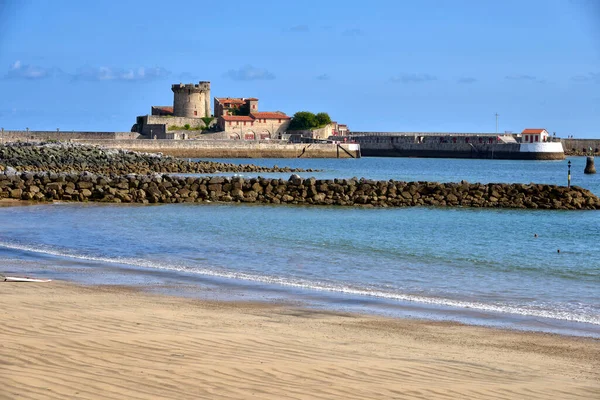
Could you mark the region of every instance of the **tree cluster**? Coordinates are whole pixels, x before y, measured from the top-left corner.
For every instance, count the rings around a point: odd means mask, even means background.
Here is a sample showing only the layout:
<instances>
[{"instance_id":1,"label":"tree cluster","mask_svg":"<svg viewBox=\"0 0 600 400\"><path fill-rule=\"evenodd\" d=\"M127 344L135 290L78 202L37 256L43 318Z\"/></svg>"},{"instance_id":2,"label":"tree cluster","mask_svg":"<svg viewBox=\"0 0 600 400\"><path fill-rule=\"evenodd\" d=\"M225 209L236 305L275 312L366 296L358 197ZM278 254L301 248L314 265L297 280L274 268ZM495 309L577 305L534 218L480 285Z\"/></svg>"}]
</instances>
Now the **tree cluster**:
<instances>
[{"instance_id":1,"label":"tree cluster","mask_svg":"<svg viewBox=\"0 0 600 400\"><path fill-rule=\"evenodd\" d=\"M332 122L330 116L324 112L320 112L316 114L306 111L302 111L295 113L290 123L289 130L302 130L313 129L323 127Z\"/></svg>"}]
</instances>

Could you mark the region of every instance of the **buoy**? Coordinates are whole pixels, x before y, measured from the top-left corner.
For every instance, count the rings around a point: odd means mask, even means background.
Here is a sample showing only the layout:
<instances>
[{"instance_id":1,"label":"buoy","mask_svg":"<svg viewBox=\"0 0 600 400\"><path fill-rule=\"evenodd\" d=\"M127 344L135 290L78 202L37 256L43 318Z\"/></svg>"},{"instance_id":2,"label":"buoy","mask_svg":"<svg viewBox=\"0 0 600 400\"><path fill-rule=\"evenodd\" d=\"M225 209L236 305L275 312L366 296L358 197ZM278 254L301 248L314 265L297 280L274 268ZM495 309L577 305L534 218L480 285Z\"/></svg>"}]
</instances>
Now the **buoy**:
<instances>
[{"instance_id":1,"label":"buoy","mask_svg":"<svg viewBox=\"0 0 600 400\"><path fill-rule=\"evenodd\" d=\"M536 234L534 234L534 238L537 238L539 236Z\"/></svg>"},{"instance_id":2,"label":"buoy","mask_svg":"<svg viewBox=\"0 0 600 400\"><path fill-rule=\"evenodd\" d=\"M560 249L559 250L558 248L557 253L560 253Z\"/></svg>"},{"instance_id":3,"label":"buoy","mask_svg":"<svg viewBox=\"0 0 600 400\"><path fill-rule=\"evenodd\" d=\"M585 174L595 174L596 172L594 160L594 157L592 156L588 156L586 160L586 165L584 171Z\"/></svg>"}]
</instances>

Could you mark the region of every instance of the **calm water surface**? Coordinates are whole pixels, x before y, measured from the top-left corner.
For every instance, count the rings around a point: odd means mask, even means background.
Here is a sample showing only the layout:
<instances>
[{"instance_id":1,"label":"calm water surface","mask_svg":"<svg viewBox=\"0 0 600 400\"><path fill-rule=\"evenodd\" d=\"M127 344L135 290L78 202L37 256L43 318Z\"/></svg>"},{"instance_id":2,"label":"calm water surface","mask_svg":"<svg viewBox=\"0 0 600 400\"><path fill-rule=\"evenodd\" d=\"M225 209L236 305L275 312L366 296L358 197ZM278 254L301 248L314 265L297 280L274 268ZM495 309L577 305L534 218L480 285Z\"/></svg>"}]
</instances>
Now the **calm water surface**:
<instances>
[{"instance_id":1,"label":"calm water surface","mask_svg":"<svg viewBox=\"0 0 600 400\"><path fill-rule=\"evenodd\" d=\"M134 284L183 295L228 299L266 299L330 309L443 320L600 337L600 212L442 208L375 209L224 204L133 206L94 204L53 204L23 207L0 207L0 257L5 273L25 273L87 283ZM566 162L376 158L365 158L357 160L289 159L225 160L232 162L322 169L322 172L302 174L319 178L364 177L374 179L487 182L566 183ZM572 182L600 194L599 175L584 176L585 158L572 158ZM290 174L272 174L286 178Z\"/></svg>"}]
</instances>

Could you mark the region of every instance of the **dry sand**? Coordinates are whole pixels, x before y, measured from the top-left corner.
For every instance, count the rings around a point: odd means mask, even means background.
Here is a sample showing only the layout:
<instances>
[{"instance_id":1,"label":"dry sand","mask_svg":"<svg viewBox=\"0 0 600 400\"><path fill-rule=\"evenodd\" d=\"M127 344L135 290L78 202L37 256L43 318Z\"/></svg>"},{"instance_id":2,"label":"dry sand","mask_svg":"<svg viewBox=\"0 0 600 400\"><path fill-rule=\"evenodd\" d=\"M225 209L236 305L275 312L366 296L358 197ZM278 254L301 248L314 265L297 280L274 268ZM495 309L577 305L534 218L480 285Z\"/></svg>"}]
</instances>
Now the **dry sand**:
<instances>
[{"instance_id":1,"label":"dry sand","mask_svg":"<svg viewBox=\"0 0 600 400\"><path fill-rule=\"evenodd\" d=\"M393 399L574 399L579 398L600 399L600 340L498 330L447 323L424 322L312 311L270 304L208 302L142 293L132 289L116 287L87 287L61 282L45 283L0 283L0 399Z\"/></svg>"}]
</instances>

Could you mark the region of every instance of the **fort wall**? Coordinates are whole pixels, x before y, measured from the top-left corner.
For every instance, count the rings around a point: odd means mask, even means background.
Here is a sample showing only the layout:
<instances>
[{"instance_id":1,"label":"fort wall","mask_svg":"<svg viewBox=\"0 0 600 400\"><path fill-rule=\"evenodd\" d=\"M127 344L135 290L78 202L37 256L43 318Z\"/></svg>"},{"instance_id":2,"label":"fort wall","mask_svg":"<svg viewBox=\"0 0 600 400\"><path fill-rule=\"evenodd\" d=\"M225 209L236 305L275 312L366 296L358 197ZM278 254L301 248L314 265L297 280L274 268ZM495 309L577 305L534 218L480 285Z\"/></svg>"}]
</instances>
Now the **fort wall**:
<instances>
[{"instance_id":1,"label":"fort wall","mask_svg":"<svg viewBox=\"0 0 600 400\"><path fill-rule=\"evenodd\" d=\"M293 135L299 135L305 138L309 138L319 140L326 140L333 135L335 128L333 123L325 126L321 128L314 129L298 130L291 130L287 131L288 134Z\"/></svg>"},{"instance_id":2,"label":"fort wall","mask_svg":"<svg viewBox=\"0 0 600 400\"><path fill-rule=\"evenodd\" d=\"M266 141L196 140L90 140L82 139L75 142L97 145L107 148L125 149L146 152L158 152L176 157L197 158L203 157L210 158L347 158L360 158L360 147L356 144L294 144Z\"/></svg>"},{"instance_id":3,"label":"fort wall","mask_svg":"<svg viewBox=\"0 0 600 400\"><path fill-rule=\"evenodd\" d=\"M164 139L164 133L168 131L177 130L172 127L183 127L187 124L189 124L191 128L201 127L202 128L206 127L205 123L199 118L178 117L170 116L164 116L146 115L138 118L138 131L147 137L152 138L156 135L158 139ZM215 125L216 121L214 118L209 126ZM158 128L159 125L163 128Z\"/></svg>"},{"instance_id":4,"label":"fort wall","mask_svg":"<svg viewBox=\"0 0 600 400\"><path fill-rule=\"evenodd\" d=\"M285 133L290 123L290 119L285 118L277 119L258 119L258 118L253 121L225 121L224 131L229 132L229 139L237 139L254 140L271 138L269 139L278 139Z\"/></svg>"}]
</instances>

